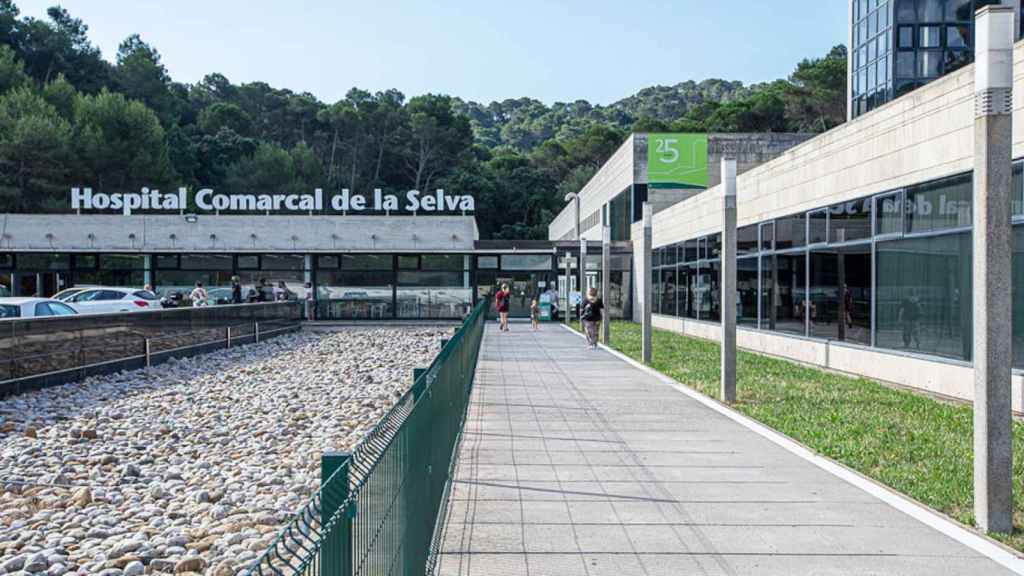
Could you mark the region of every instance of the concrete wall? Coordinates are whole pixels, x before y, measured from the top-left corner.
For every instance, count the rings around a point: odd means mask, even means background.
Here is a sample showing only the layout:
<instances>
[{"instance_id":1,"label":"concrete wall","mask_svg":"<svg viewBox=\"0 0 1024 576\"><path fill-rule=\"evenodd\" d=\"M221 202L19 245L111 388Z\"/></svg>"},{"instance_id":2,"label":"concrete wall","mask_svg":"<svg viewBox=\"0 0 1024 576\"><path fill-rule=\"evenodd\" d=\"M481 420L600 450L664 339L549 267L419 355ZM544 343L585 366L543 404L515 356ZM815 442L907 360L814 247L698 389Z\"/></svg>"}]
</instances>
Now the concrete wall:
<instances>
[{"instance_id":1,"label":"concrete wall","mask_svg":"<svg viewBox=\"0 0 1024 576\"><path fill-rule=\"evenodd\" d=\"M478 236L475 220L472 216L230 216L200 215L195 223L187 223L181 215L45 215L7 214L0 217L0 250L153 252L168 251L243 252L288 251L375 251L388 252L411 251L471 251Z\"/></svg>"},{"instance_id":2,"label":"concrete wall","mask_svg":"<svg viewBox=\"0 0 1024 576\"><path fill-rule=\"evenodd\" d=\"M827 132L738 177L738 226L817 208L971 170L973 166L973 94L974 66L968 66ZM737 337L739 345L747 349L965 400L973 400L973 371L968 364L820 340L742 329ZM654 248L721 231L721 187L715 187L654 215ZM1014 53L1013 157L1024 157L1024 42L1017 42ZM657 315L654 325L690 335L717 340L720 333L714 324ZM1013 375L1013 407L1024 413L1021 374ZM647 286L649 274L635 258L638 290Z\"/></svg>"},{"instance_id":3,"label":"concrete wall","mask_svg":"<svg viewBox=\"0 0 1024 576\"><path fill-rule=\"evenodd\" d=\"M628 188L638 179L637 168L634 162L635 148L643 137L642 144L646 148L646 135L631 135L578 193L580 197L580 217L582 221L596 211L600 211L603 205ZM549 226L548 238L552 240L572 239L575 222L575 213L572 203L568 203ZM581 236L586 239L600 241L600 219L597 225L581 231ZM646 173L644 166L644 178Z\"/></svg>"},{"instance_id":4,"label":"concrete wall","mask_svg":"<svg viewBox=\"0 0 1024 576\"><path fill-rule=\"evenodd\" d=\"M778 357L855 376L862 376L903 387L920 390L945 397L968 401L973 400L973 370L968 363L928 358L828 341L810 339L744 328L737 329L737 345L745 350ZM716 341L720 341L721 331L717 324L687 319L655 315L652 322L654 327L690 336ZM1024 413L1024 376L1015 373L1012 378L1012 397L1013 411Z\"/></svg>"},{"instance_id":5,"label":"concrete wall","mask_svg":"<svg viewBox=\"0 0 1024 576\"><path fill-rule=\"evenodd\" d=\"M737 174L742 174L781 155L788 150L815 137L815 134L793 133L757 133L719 134L709 134L708 167L709 187L718 186L721 181L720 164L723 157L737 159Z\"/></svg>"}]
</instances>

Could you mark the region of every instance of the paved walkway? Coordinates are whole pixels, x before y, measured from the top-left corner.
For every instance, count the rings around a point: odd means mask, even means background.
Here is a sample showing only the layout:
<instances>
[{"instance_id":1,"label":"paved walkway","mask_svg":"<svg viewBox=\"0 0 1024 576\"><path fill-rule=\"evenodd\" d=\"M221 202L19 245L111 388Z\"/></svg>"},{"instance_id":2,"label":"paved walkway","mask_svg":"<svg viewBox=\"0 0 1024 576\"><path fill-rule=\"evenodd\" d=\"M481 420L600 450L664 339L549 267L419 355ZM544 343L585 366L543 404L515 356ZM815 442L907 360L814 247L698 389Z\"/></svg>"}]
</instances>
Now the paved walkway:
<instances>
[{"instance_id":1,"label":"paved walkway","mask_svg":"<svg viewBox=\"0 0 1024 576\"><path fill-rule=\"evenodd\" d=\"M804 460L605 351L586 350L583 341L559 326L547 325L537 334L518 324L507 335L488 325L451 497L438 574L445 576L606 576L705 574L721 575L876 574L881 575L1010 574L1009 570Z\"/></svg>"}]
</instances>

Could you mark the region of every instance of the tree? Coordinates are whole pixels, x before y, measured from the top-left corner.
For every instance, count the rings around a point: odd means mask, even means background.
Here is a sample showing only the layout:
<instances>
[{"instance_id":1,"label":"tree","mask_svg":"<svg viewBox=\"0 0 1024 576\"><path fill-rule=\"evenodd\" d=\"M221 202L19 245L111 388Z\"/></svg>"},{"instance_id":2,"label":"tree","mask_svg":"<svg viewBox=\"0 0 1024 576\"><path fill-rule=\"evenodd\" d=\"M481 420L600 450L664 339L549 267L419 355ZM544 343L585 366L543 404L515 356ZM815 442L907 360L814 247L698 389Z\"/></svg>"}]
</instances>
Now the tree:
<instances>
[{"instance_id":1,"label":"tree","mask_svg":"<svg viewBox=\"0 0 1024 576\"><path fill-rule=\"evenodd\" d=\"M94 93L110 85L111 67L101 56L100 51L90 43L87 36L88 28L81 20L71 17L67 10L59 7L50 7L47 12L50 22L29 18L17 22L12 33L16 42L12 44L25 64L25 71L38 82L45 83L62 74L80 91ZM0 22L11 15L8 9Z\"/></svg>"},{"instance_id":2,"label":"tree","mask_svg":"<svg viewBox=\"0 0 1024 576\"><path fill-rule=\"evenodd\" d=\"M45 84L42 89L41 95L63 118L69 121L73 121L75 103L79 93L63 75L59 75L56 79Z\"/></svg>"},{"instance_id":3,"label":"tree","mask_svg":"<svg viewBox=\"0 0 1024 576\"><path fill-rule=\"evenodd\" d=\"M225 182L229 189L237 192L260 193L284 193L294 191L296 176L295 166L293 157L285 150L279 146L267 142L259 145L251 156L244 157L230 167L227 171Z\"/></svg>"},{"instance_id":4,"label":"tree","mask_svg":"<svg viewBox=\"0 0 1024 576\"><path fill-rule=\"evenodd\" d=\"M119 45L114 74L119 91L131 99L135 99L144 103L158 115L164 128L175 125L186 106L185 102L178 99L171 89L171 80L157 50L142 40L139 35L135 34L130 36Z\"/></svg>"},{"instance_id":5,"label":"tree","mask_svg":"<svg viewBox=\"0 0 1024 576\"><path fill-rule=\"evenodd\" d=\"M165 133L156 114L140 102L128 100L122 95L104 91L96 95L79 95L75 108L75 148L83 166L84 181L99 190L110 191L134 190L143 186L156 187L171 184L172 172L165 140Z\"/></svg>"},{"instance_id":6,"label":"tree","mask_svg":"<svg viewBox=\"0 0 1024 576\"><path fill-rule=\"evenodd\" d=\"M454 114L450 97L430 94L411 99L406 108L409 115L408 133L406 138L407 148L404 159L411 185L417 190L429 189L431 181L456 165L472 144L472 131L467 119Z\"/></svg>"},{"instance_id":7,"label":"tree","mask_svg":"<svg viewBox=\"0 0 1024 576\"><path fill-rule=\"evenodd\" d=\"M0 45L0 94L5 93L11 90L25 85L29 82L29 78L24 72L24 66L10 46Z\"/></svg>"},{"instance_id":8,"label":"tree","mask_svg":"<svg viewBox=\"0 0 1024 576\"><path fill-rule=\"evenodd\" d=\"M786 113L791 118L797 130L809 132L824 131L846 122L847 50L845 46L840 45L833 48L823 59L806 59L799 63L796 70L790 78L791 86L788 91L786 99Z\"/></svg>"},{"instance_id":9,"label":"tree","mask_svg":"<svg viewBox=\"0 0 1024 576\"><path fill-rule=\"evenodd\" d=\"M0 196L4 206L10 209L29 209L53 205L60 201L67 184L71 130L70 124L60 115L56 109L28 87L20 87L0 97Z\"/></svg>"},{"instance_id":10,"label":"tree","mask_svg":"<svg viewBox=\"0 0 1024 576\"><path fill-rule=\"evenodd\" d=\"M228 129L241 136L251 136L253 131L253 122L250 116L236 104L228 102L216 102L200 111L198 118L198 126L205 134L216 134L223 129Z\"/></svg>"}]
</instances>

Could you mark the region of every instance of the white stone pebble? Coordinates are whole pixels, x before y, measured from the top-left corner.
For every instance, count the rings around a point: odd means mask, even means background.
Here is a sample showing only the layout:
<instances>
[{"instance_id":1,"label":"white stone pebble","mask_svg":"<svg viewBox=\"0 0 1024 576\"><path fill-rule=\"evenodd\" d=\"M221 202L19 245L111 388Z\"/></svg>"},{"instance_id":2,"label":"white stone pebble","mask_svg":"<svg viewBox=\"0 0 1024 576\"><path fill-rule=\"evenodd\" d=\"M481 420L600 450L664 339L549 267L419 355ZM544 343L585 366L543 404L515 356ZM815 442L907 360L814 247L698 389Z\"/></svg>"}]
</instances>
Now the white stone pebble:
<instances>
[{"instance_id":1,"label":"white stone pebble","mask_svg":"<svg viewBox=\"0 0 1024 576\"><path fill-rule=\"evenodd\" d=\"M437 353L440 339L451 335L449 328L361 327L325 334L299 333L134 371L127 371L0 400L0 573L135 575L178 571L233 576L255 559L283 526L319 487L320 453L352 449L412 383L412 368L426 367Z\"/></svg>"}]
</instances>

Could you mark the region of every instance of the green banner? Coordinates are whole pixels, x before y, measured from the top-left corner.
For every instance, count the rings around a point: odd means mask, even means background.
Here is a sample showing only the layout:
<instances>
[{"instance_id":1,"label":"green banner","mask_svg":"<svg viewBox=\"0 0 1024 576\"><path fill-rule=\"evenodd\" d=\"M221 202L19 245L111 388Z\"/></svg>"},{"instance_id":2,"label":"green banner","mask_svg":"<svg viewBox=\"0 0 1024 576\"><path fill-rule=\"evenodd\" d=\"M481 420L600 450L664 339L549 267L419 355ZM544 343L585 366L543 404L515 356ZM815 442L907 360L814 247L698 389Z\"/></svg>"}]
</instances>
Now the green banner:
<instances>
[{"instance_id":1,"label":"green banner","mask_svg":"<svg viewBox=\"0 0 1024 576\"><path fill-rule=\"evenodd\" d=\"M673 185L685 188L708 188L708 139L706 134L662 133L653 133L648 135L648 180L651 185Z\"/></svg>"}]
</instances>

